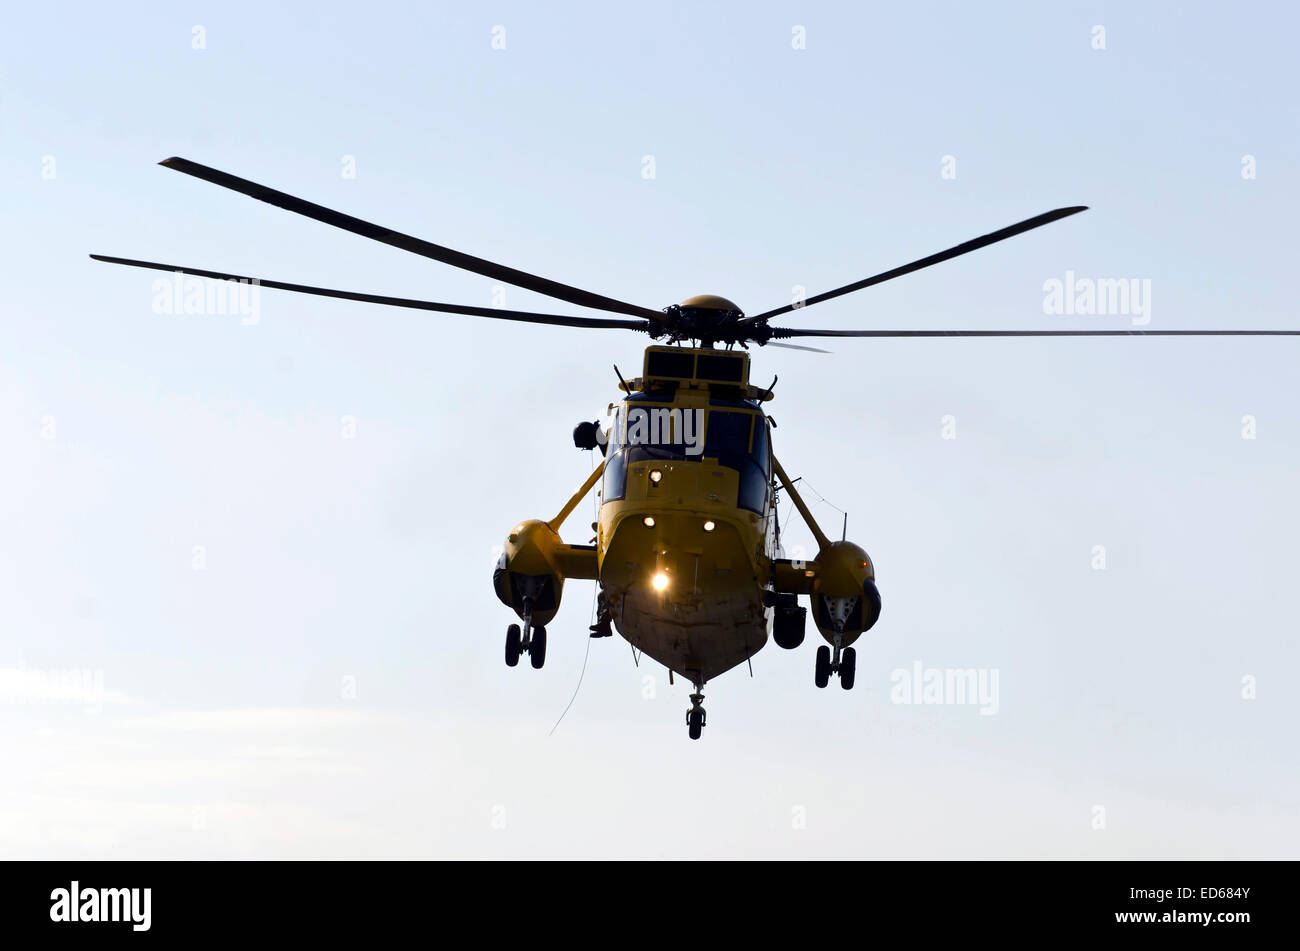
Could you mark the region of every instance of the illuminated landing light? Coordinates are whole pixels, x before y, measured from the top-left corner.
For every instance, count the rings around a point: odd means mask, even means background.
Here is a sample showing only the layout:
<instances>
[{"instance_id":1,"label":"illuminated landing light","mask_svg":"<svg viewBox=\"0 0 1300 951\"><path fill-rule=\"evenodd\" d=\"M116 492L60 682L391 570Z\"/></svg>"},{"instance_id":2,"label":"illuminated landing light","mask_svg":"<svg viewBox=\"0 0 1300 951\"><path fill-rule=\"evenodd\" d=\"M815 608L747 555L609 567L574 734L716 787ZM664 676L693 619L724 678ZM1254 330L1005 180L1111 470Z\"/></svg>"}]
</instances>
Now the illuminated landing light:
<instances>
[{"instance_id":1,"label":"illuminated landing light","mask_svg":"<svg viewBox=\"0 0 1300 951\"><path fill-rule=\"evenodd\" d=\"M645 516L643 519L643 524L647 527L652 527L656 524L655 519L651 516Z\"/></svg>"},{"instance_id":2,"label":"illuminated landing light","mask_svg":"<svg viewBox=\"0 0 1300 951\"><path fill-rule=\"evenodd\" d=\"M652 578L652 584L655 590L662 592L668 587L669 581L668 577L664 572L659 572Z\"/></svg>"},{"instance_id":3,"label":"illuminated landing light","mask_svg":"<svg viewBox=\"0 0 1300 951\"><path fill-rule=\"evenodd\" d=\"M649 472L649 478L652 483L656 485L659 484L663 476L662 470L654 469Z\"/></svg>"},{"instance_id":4,"label":"illuminated landing light","mask_svg":"<svg viewBox=\"0 0 1300 951\"><path fill-rule=\"evenodd\" d=\"M709 520L704 522L703 528L705 532L711 532L715 530L716 526L714 521Z\"/></svg>"}]
</instances>

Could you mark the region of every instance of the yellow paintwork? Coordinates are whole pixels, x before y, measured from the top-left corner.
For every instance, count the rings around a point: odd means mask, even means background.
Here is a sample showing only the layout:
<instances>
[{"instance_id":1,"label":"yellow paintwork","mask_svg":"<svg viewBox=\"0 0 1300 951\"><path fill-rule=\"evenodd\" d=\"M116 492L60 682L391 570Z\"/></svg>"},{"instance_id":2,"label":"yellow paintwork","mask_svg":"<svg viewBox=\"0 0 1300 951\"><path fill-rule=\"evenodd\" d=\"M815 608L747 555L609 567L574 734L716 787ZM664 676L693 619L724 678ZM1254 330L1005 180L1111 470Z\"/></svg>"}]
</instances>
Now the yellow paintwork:
<instances>
[{"instance_id":1,"label":"yellow paintwork","mask_svg":"<svg viewBox=\"0 0 1300 951\"><path fill-rule=\"evenodd\" d=\"M705 680L743 662L763 647L767 637L767 618L761 590L771 572L768 527L771 521L722 500L736 497L738 474L705 457L704 461L638 462L629 466L625 499L602 503L598 525L600 583L619 632L641 651L679 673ZM668 587L662 592L653 590L652 579L660 571L668 576ZM653 468L663 472L662 482L652 488L648 475ZM716 523L713 532L703 530L706 520ZM647 514L656 521L651 528L643 523Z\"/></svg>"},{"instance_id":2,"label":"yellow paintwork","mask_svg":"<svg viewBox=\"0 0 1300 951\"><path fill-rule=\"evenodd\" d=\"M713 310L736 311L741 310L736 304L725 298L715 295L699 295L683 300L679 306Z\"/></svg>"},{"instance_id":3,"label":"yellow paintwork","mask_svg":"<svg viewBox=\"0 0 1300 951\"><path fill-rule=\"evenodd\" d=\"M629 462L623 498L601 499L594 547L565 545L557 534L561 524L603 475L604 461L551 522L524 521L509 534L501 566L511 574L548 577L554 586L556 609L565 578L596 578L618 632L644 654L700 684L748 660L768 641L770 592L805 594L814 599L813 619L829 642L834 633L818 620L817 598L849 598L862 593L864 582L875 577L867 552L850 542L831 542L819 528L778 462L772 457L773 484L788 493L816 537L820 552L814 562L792 563L776 559L771 491L765 512L756 513L738 505L739 473L705 453L693 458ZM709 411L711 398L749 401L747 409L730 404L722 410L753 413L756 425L766 425L760 405L773 394L748 384L748 356L743 353L743 380L729 384L652 377L648 371L651 354L665 352L682 361L689 355L714 356L724 351L678 347L648 347L644 375L629 382L625 392L640 398L623 400L615 417L625 426L629 407ZM735 309L734 303L706 295L683 302L683 306ZM861 629L844 628L840 636L845 647L860 635ZM546 624L556 613L555 608L534 614L534 623ZM660 590L653 582L658 574L667 581ZM613 441L621 444L626 433L612 433ZM654 469L662 475L656 484L650 477Z\"/></svg>"}]
</instances>

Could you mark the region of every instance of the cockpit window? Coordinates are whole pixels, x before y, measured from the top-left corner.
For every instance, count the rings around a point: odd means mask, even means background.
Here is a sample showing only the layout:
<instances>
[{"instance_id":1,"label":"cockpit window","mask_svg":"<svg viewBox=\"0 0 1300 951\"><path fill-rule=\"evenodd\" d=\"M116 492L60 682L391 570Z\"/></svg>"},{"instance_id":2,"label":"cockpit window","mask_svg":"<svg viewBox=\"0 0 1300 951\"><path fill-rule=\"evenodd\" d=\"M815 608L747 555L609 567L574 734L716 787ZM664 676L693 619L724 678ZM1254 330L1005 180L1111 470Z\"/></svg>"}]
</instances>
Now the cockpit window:
<instances>
[{"instance_id":1,"label":"cockpit window","mask_svg":"<svg viewBox=\"0 0 1300 951\"><path fill-rule=\"evenodd\" d=\"M714 408L710 410L705 443L705 456L717 458L720 465L736 470L739 474L738 505L760 514L765 514L770 489L769 456L765 418L758 413L730 411Z\"/></svg>"},{"instance_id":2,"label":"cockpit window","mask_svg":"<svg viewBox=\"0 0 1300 951\"><path fill-rule=\"evenodd\" d=\"M746 455L749 451L750 431L753 415L749 413L731 412L714 409L709 414L705 444L705 455L723 460L733 457Z\"/></svg>"},{"instance_id":3,"label":"cockpit window","mask_svg":"<svg viewBox=\"0 0 1300 951\"><path fill-rule=\"evenodd\" d=\"M724 403L725 409L713 400L708 410L649 404L628 400L615 412L606 461L602 500L611 501L625 497L627 467L632 464L645 461L698 461L707 457L739 473L738 506L765 515L770 493L770 458L766 418L747 403Z\"/></svg>"},{"instance_id":4,"label":"cockpit window","mask_svg":"<svg viewBox=\"0 0 1300 951\"><path fill-rule=\"evenodd\" d=\"M601 493L602 503L625 498L627 458L623 452L622 411L621 407L615 410L609 433Z\"/></svg>"},{"instance_id":5,"label":"cockpit window","mask_svg":"<svg viewBox=\"0 0 1300 951\"><path fill-rule=\"evenodd\" d=\"M629 454L629 461L654 460L675 460L698 461L704 450L705 413L704 409L665 405L625 406L626 419L623 446Z\"/></svg>"},{"instance_id":6,"label":"cockpit window","mask_svg":"<svg viewBox=\"0 0 1300 951\"><path fill-rule=\"evenodd\" d=\"M766 474L769 469L769 447L767 423L763 416L757 416L754 424L751 453L751 457Z\"/></svg>"},{"instance_id":7,"label":"cockpit window","mask_svg":"<svg viewBox=\"0 0 1300 951\"><path fill-rule=\"evenodd\" d=\"M615 409L609 435L609 443L607 449L608 453L612 454L622 448L623 442L623 434L621 422L622 418L622 407Z\"/></svg>"}]
</instances>

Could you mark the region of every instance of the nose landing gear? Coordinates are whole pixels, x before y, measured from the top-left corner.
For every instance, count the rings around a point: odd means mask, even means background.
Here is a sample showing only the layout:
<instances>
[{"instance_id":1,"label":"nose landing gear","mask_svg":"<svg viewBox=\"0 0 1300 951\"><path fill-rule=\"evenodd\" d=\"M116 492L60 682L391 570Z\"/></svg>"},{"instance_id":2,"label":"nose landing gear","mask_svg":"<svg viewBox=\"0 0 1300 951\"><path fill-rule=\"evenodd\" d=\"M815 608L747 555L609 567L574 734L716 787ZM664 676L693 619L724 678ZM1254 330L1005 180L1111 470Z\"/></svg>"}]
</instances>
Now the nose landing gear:
<instances>
[{"instance_id":1,"label":"nose landing gear","mask_svg":"<svg viewBox=\"0 0 1300 951\"><path fill-rule=\"evenodd\" d=\"M533 602L531 598L524 598L524 623L522 628L516 624L509 625L506 633L505 656L506 664L511 667L517 666L522 652L529 655L531 666L535 669L541 669L544 665L546 649L546 628L542 625L533 626L532 621Z\"/></svg>"}]
</instances>

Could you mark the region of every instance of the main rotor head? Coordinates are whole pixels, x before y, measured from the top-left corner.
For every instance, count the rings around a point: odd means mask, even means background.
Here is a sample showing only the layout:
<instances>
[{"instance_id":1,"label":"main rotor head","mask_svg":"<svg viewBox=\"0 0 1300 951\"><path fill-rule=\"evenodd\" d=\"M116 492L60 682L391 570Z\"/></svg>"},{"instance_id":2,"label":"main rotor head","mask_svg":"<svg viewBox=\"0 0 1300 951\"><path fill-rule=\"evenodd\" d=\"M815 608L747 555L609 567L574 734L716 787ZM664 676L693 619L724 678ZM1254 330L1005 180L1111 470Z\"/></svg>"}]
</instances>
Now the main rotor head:
<instances>
[{"instance_id":1,"label":"main rotor head","mask_svg":"<svg viewBox=\"0 0 1300 951\"><path fill-rule=\"evenodd\" d=\"M697 295L664 309L664 326L660 332L650 331L653 338L668 336L671 342L687 339L700 341L702 346L712 346L719 342L733 343L738 342L729 332L745 315L733 301L716 295Z\"/></svg>"}]
</instances>

